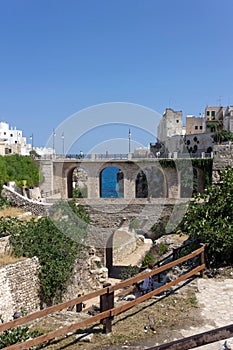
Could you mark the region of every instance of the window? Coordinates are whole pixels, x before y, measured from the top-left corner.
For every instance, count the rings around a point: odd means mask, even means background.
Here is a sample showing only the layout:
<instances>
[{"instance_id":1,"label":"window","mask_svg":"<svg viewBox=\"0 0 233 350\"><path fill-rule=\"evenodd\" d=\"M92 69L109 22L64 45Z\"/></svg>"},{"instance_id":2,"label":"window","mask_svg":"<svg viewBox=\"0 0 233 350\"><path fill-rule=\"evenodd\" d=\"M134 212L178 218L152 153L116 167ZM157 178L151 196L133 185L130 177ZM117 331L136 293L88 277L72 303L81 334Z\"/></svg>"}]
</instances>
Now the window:
<instances>
[{"instance_id":1,"label":"window","mask_svg":"<svg viewBox=\"0 0 233 350\"><path fill-rule=\"evenodd\" d=\"M10 137L13 137L13 134L10 134Z\"/></svg>"},{"instance_id":2,"label":"window","mask_svg":"<svg viewBox=\"0 0 233 350\"><path fill-rule=\"evenodd\" d=\"M4 135L6 135L6 132L4 132Z\"/></svg>"},{"instance_id":3,"label":"window","mask_svg":"<svg viewBox=\"0 0 233 350\"><path fill-rule=\"evenodd\" d=\"M177 123L179 123L179 120L176 120Z\"/></svg>"},{"instance_id":4,"label":"window","mask_svg":"<svg viewBox=\"0 0 233 350\"><path fill-rule=\"evenodd\" d=\"M200 130L202 130L202 124L200 127Z\"/></svg>"},{"instance_id":5,"label":"window","mask_svg":"<svg viewBox=\"0 0 233 350\"><path fill-rule=\"evenodd\" d=\"M211 111L211 116L214 117L215 117L215 111Z\"/></svg>"},{"instance_id":6,"label":"window","mask_svg":"<svg viewBox=\"0 0 233 350\"><path fill-rule=\"evenodd\" d=\"M195 130L199 129L198 128L198 126L195 126Z\"/></svg>"},{"instance_id":7,"label":"window","mask_svg":"<svg viewBox=\"0 0 233 350\"><path fill-rule=\"evenodd\" d=\"M206 115L209 116L210 116L210 111L207 111Z\"/></svg>"}]
</instances>

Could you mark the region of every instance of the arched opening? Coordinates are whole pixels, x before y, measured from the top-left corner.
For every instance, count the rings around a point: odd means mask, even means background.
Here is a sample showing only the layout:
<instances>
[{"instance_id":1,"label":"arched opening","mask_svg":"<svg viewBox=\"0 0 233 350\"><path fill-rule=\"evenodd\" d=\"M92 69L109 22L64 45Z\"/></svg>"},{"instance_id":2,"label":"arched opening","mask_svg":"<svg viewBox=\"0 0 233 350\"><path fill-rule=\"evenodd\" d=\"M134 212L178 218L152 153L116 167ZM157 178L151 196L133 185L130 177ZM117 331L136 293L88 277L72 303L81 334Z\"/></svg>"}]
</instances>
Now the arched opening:
<instances>
[{"instance_id":1,"label":"arched opening","mask_svg":"<svg viewBox=\"0 0 233 350\"><path fill-rule=\"evenodd\" d=\"M150 168L147 172L148 192L148 196L152 198L165 198L166 196L166 189L165 178L163 173L160 168L156 167L150 167Z\"/></svg>"},{"instance_id":2,"label":"arched opening","mask_svg":"<svg viewBox=\"0 0 233 350\"><path fill-rule=\"evenodd\" d=\"M147 198L148 196L148 186L147 179L145 174L142 170L137 174L136 181L136 189L135 194L136 192L136 198Z\"/></svg>"},{"instance_id":3,"label":"arched opening","mask_svg":"<svg viewBox=\"0 0 233 350\"><path fill-rule=\"evenodd\" d=\"M124 197L124 175L120 168L119 168L115 166L108 166L101 171L100 176L100 197L103 198L120 198Z\"/></svg>"},{"instance_id":4,"label":"arched opening","mask_svg":"<svg viewBox=\"0 0 233 350\"><path fill-rule=\"evenodd\" d=\"M180 197L183 198L190 198L194 195L193 194L197 193L198 185L198 177L197 170L193 167L188 167L184 169L182 169L180 176Z\"/></svg>"},{"instance_id":5,"label":"arched opening","mask_svg":"<svg viewBox=\"0 0 233 350\"><path fill-rule=\"evenodd\" d=\"M87 190L87 183L88 177L86 171L82 167L78 166L71 171L67 177L68 185L68 198L87 198L88 195Z\"/></svg>"}]
</instances>

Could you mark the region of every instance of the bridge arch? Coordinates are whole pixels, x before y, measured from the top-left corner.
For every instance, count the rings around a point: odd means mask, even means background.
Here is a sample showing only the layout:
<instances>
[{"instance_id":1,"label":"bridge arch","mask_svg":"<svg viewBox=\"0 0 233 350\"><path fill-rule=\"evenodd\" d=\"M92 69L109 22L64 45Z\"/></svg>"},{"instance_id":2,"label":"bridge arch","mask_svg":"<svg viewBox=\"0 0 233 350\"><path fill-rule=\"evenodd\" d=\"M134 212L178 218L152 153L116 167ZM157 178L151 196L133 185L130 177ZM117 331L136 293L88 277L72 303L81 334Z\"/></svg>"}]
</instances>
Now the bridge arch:
<instances>
[{"instance_id":1,"label":"bridge arch","mask_svg":"<svg viewBox=\"0 0 233 350\"><path fill-rule=\"evenodd\" d=\"M165 171L159 166L155 166L151 165L149 166L141 167L138 172L136 176L135 182L136 194L136 198L166 198L168 194L168 183Z\"/></svg>"},{"instance_id":2,"label":"bridge arch","mask_svg":"<svg viewBox=\"0 0 233 350\"><path fill-rule=\"evenodd\" d=\"M99 186L100 192L99 194L100 198L115 198L124 197L124 173L119 166L114 165L110 164L106 164L100 171L99 176Z\"/></svg>"},{"instance_id":3,"label":"bridge arch","mask_svg":"<svg viewBox=\"0 0 233 350\"><path fill-rule=\"evenodd\" d=\"M83 181L83 186L80 190L80 197L84 197L88 196L88 181L89 173L87 168L81 163L77 163L79 164L75 164L68 166L70 167L65 167L64 172L64 177L66 180L66 197L69 198L73 198L74 190L75 186L77 188L74 184L74 182L80 182L80 176L85 178L85 185L83 179L82 183ZM82 173L82 175L79 174Z\"/></svg>"}]
</instances>

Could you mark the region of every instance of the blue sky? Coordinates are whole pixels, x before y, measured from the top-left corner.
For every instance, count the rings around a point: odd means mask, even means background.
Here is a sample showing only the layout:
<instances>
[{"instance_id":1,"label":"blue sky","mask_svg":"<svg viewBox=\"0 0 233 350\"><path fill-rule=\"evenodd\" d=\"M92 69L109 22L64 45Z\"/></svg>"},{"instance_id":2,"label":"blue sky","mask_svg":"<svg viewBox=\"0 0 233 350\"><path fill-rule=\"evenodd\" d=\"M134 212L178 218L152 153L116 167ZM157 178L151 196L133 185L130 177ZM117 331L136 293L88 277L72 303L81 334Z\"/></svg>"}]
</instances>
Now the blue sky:
<instances>
[{"instance_id":1,"label":"blue sky","mask_svg":"<svg viewBox=\"0 0 233 350\"><path fill-rule=\"evenodd\" d=\"M204 111L206 105L233 104L233 29L232 22L233 4L231 0L86 0L0 0L0 120L22 129L25 136L29 137L33 133L35 146L45 146L55 127L61 133L63 122L72 115L91 106L113 102L120 102L141 105L162 114L167 107L183 111L183 115L190 114L198 115ZM98 138L98 142L104 142L105 138L117 133L116 138L126 138L127 144L128 124L122 130L102 131L102 141ZM77 144L77 151L82 147L85 152L89 151L87 140ZM146 132L141 143L145 145L154 141ZM60 133L56 133L57 147L61 147ZM137 131L133 129L132 139L137 139ZM95 143L95 134L91 132L91 138ZM152 133L156 134L156 123ZM110 115L108 120L113 121Z\"/></svg>"}]
</instances>

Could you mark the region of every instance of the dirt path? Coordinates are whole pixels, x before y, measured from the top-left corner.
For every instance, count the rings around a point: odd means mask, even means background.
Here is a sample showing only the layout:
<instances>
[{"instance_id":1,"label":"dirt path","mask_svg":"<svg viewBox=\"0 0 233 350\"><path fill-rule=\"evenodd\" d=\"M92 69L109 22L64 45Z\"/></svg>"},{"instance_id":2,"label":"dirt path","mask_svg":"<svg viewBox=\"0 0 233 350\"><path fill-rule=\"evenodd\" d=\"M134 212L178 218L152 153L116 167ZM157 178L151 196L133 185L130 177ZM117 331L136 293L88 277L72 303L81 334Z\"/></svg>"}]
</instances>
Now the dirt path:
<instances>
[{"instance_id":1,"label":"dirt path","mask_svg":"<svg viewBox=\"0 0 233 350\"><path fill-rule=\"evenodd\" d=\"M201 316L206 320L204 325L200 327L191 327L190 329L182 330L181 333L185 337L211 330L216 328L225 326L233 323L233 278L231 279L228 278L223 280L213 279L198 279L197 284L197 290L196 295L199 305L201 309ZM225 341L220 341L204 346L196 348L194 349L203 350L216 350L223 349L222 345L223 345ZM231 345L233 349L233 339Z\"/></svg>"},{"instance_id":2,"label":"dirt path","mask_svg":"<svg viewBox=\"0 0 233 350\"><path fill-rule=\"evenodd\" d=\"M144 239L144 243L141 244L137 246L136 250L126 256L122 261L115 264L114 265L112 275L114 275L114 277L109 277L107 281L107 282L112 284L113 285L114 285L120 282L120 280L121 280L119 276L121 268L124 267L131 265L134 266L139 265L146 254L150 249L153 243L151 239ZM99 297L86 302L86 308L92 307L91 306L91 305L99 303L99 298Z\"/></svg>"}]
</instances>

